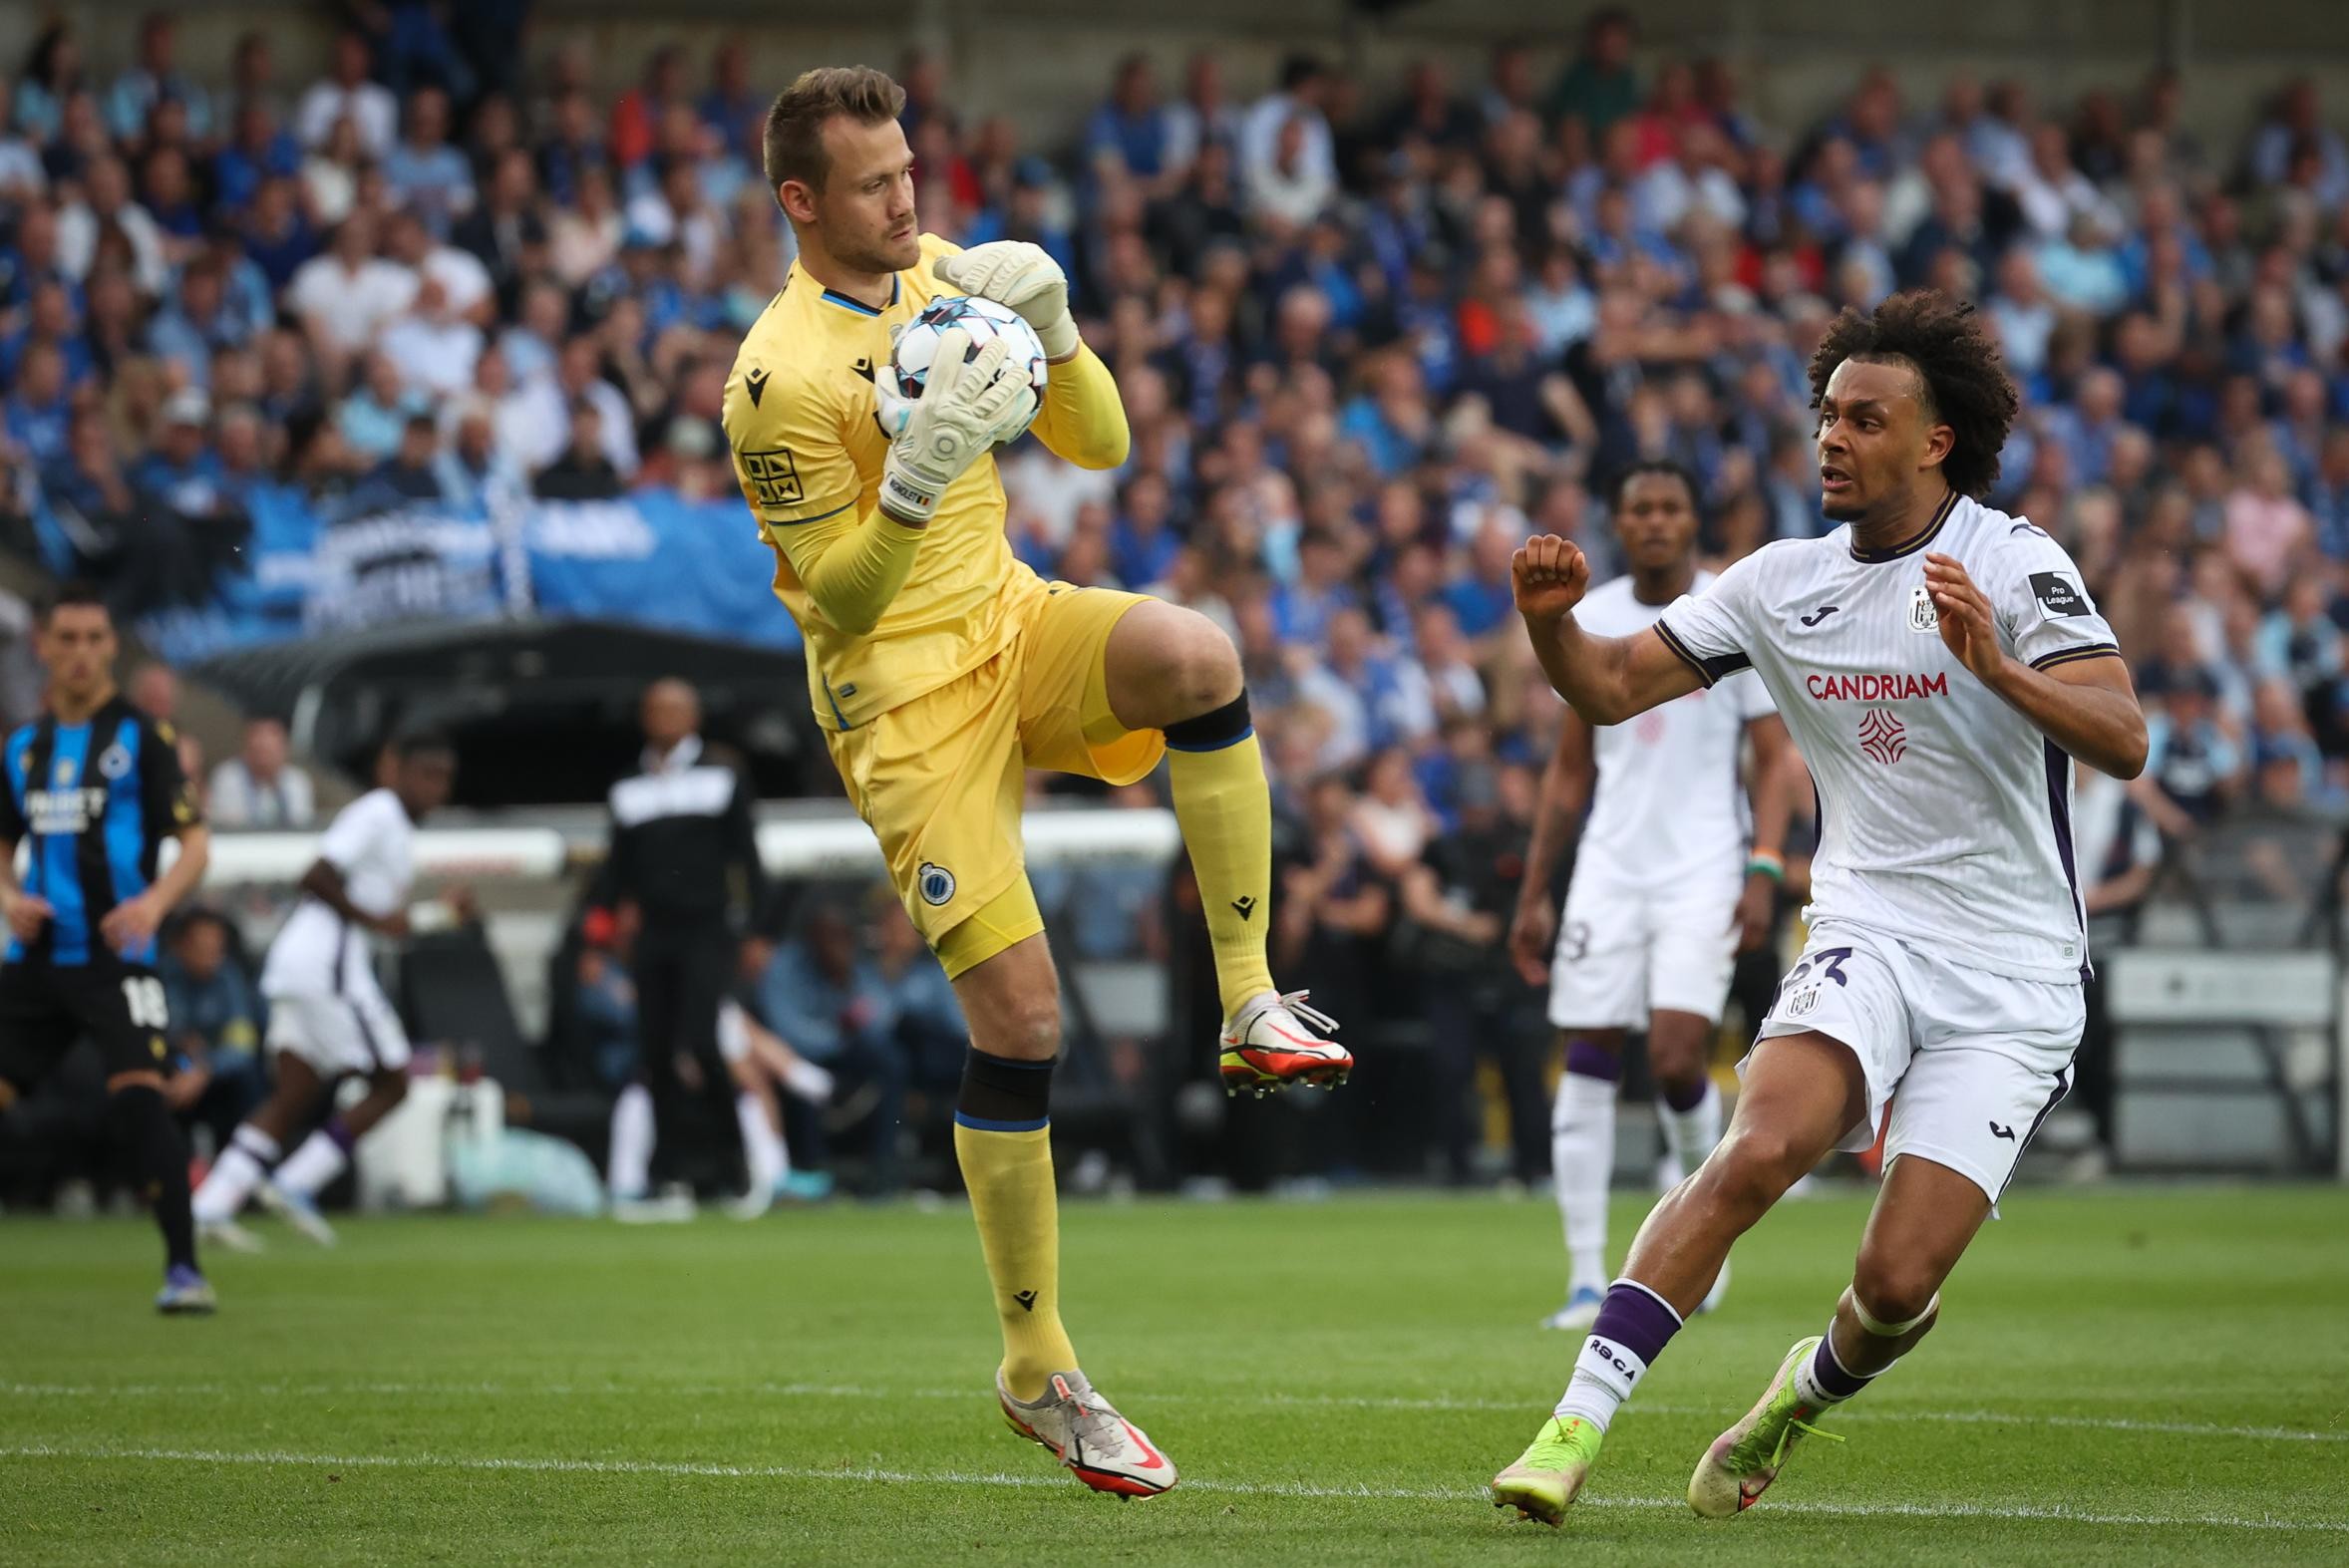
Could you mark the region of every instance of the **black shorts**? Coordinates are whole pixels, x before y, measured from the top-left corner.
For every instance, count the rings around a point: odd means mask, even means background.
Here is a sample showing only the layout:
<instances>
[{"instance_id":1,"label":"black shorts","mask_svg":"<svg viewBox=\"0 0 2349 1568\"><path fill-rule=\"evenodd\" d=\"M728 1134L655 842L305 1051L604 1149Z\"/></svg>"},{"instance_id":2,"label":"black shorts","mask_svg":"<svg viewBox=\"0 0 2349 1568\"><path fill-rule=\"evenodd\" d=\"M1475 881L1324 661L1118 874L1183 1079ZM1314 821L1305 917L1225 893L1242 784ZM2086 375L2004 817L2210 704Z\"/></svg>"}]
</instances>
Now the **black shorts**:
<instances>
[{"instance_id":1,"label":"black shorts","mask_svg":"<svg viewBox=\"0 0 2349 1568\"><path fill-rule=\"evenodd\" d=\"M26 1090L48 1075L75 1044L86 1037L96 1042L107 1076L141 1071L168 1072L169 1054L165 1032L168 1020L163 985L150 967L113 962L61 967L38 962L0 965L0 1078Z\"/></svg>"}]
</instances>

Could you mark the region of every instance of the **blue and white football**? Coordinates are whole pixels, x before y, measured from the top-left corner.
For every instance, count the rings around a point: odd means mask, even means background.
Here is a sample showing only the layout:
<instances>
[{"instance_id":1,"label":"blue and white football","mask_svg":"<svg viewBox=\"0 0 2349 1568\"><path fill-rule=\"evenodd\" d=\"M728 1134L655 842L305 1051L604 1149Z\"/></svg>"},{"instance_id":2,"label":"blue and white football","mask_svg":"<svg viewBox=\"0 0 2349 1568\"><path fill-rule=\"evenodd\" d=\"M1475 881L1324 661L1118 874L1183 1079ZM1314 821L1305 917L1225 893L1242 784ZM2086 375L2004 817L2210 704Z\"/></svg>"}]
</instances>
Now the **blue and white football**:
<instances>
[{"instance_id":1,"label":"blue and white football","mask_svg":"<svg viewBox=\"0 0 2349 1568\"><path fill-rule=\"evenodd\" d=\"M1000 337L1007 345L1007 368L1024 367L1040 402L1048 383L1048 363L1043 347L1033 328L1011 308L982 298L946 294L932 299L914 319L896 332L887 369L895 396L909 402L921 397L943 333L952 328L962 328L970 337L969 357L974 357L989 342ZM1000 439L1007 442L1024 433L1024 428L1006 432Z\"/></svg>"}]
</instances>

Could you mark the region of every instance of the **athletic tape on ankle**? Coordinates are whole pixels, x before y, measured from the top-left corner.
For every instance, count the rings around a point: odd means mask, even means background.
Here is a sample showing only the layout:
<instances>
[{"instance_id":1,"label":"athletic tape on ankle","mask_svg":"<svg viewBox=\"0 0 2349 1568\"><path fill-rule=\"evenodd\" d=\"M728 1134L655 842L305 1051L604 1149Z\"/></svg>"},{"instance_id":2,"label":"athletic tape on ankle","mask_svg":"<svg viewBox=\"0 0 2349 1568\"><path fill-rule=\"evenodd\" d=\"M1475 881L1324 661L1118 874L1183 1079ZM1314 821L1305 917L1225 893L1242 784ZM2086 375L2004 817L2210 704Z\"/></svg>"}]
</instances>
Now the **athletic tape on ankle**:
<instances>
[{"instance_id":1,"label":"athletic tape on ankle","mask_svg":"<svg viewBox=\"0 0 2349 1568\"><path fill-rule=\"evenodd\" d=\"M1938 1306L1937 1292L1922 1312L1903 1322L1887 1324L1872 1315L1854 1291L1850 1294L1854 1315L1865 1332L1872 1336L1884 1338L1898 1338L1908 1333L1933 1316Z\"/></svg>"}]
</instances>

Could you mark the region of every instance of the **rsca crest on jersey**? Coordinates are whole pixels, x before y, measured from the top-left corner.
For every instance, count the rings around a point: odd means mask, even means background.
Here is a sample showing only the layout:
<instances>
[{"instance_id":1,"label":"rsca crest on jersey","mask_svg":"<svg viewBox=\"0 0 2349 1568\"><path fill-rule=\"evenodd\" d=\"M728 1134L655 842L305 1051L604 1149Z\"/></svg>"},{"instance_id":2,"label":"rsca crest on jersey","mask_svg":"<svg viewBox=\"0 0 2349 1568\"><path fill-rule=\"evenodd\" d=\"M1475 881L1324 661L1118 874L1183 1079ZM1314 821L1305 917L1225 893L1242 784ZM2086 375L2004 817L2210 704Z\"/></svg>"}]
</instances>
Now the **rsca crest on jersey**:
<instances>
[{"instance_id":1,"label":"rsca crest on jersey","mask_svg":"<svg viewBox=\"0 0 2349 1568\"><path fill-rule=\"evenodd\" d=\"M1927 589L1922 583L1912 589L1908 618L1908 629L1917 633L1936 633L1938 629L1938 616Z\"/></svg>"},{"instance_id":2,"label":"rsca crest on jersey","mask_svg":"<svg viewBox=\"0 0 2349 1568\"><path fill-rule=\"evenodd\" d=\"M1858 735L1863 752L1877 763L1889 766L1898 762L1905 753L1905 731L1899 720L1888 708L1870 708L1863 716L1858 727Z\"/></svg>"},{"instance_id":3,"label":"rsca crest on jersey","mask_svg":"<svg viewBox=\"0 0 2349 1568\"><path fill-rule=\"evenodd\" d=\"M953 898L957 881L949 870L933 862L924 861L917 868L917 886L924 901L933 906L943 906Z\"/></svg>"}]
</instances>

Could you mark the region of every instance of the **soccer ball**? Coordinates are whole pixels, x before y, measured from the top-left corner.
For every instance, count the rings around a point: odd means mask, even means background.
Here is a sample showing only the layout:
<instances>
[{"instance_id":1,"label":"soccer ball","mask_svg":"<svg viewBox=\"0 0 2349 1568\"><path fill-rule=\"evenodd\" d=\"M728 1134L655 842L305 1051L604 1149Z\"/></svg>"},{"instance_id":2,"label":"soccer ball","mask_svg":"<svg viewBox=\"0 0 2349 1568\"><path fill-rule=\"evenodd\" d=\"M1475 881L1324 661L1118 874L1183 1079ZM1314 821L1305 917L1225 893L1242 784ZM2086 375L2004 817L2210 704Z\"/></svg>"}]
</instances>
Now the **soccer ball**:
<instances>
[{"instance_id":1,"label":"soccer ball","mask_svg":"<svg viewBox=\"0 0 2349 1568\"><path fill-rule=\"evenodd\" d=\"M895 397L910 402L918 399L924 390L941 335L951 328L961 328L970 336L969 358L974 358L989 341L1000 337L1007 344L1007 369L1014 373L1023 365L1040 402L1048 383L1048 367L1043 345L1032 327L1015 310L984 298L947 295L932 299L914 319L895 333L887 372ZM1013 441L1026 430L1023 426L1006 430L996 438L1001 442Z\"/></svg>"}]
</instances>

